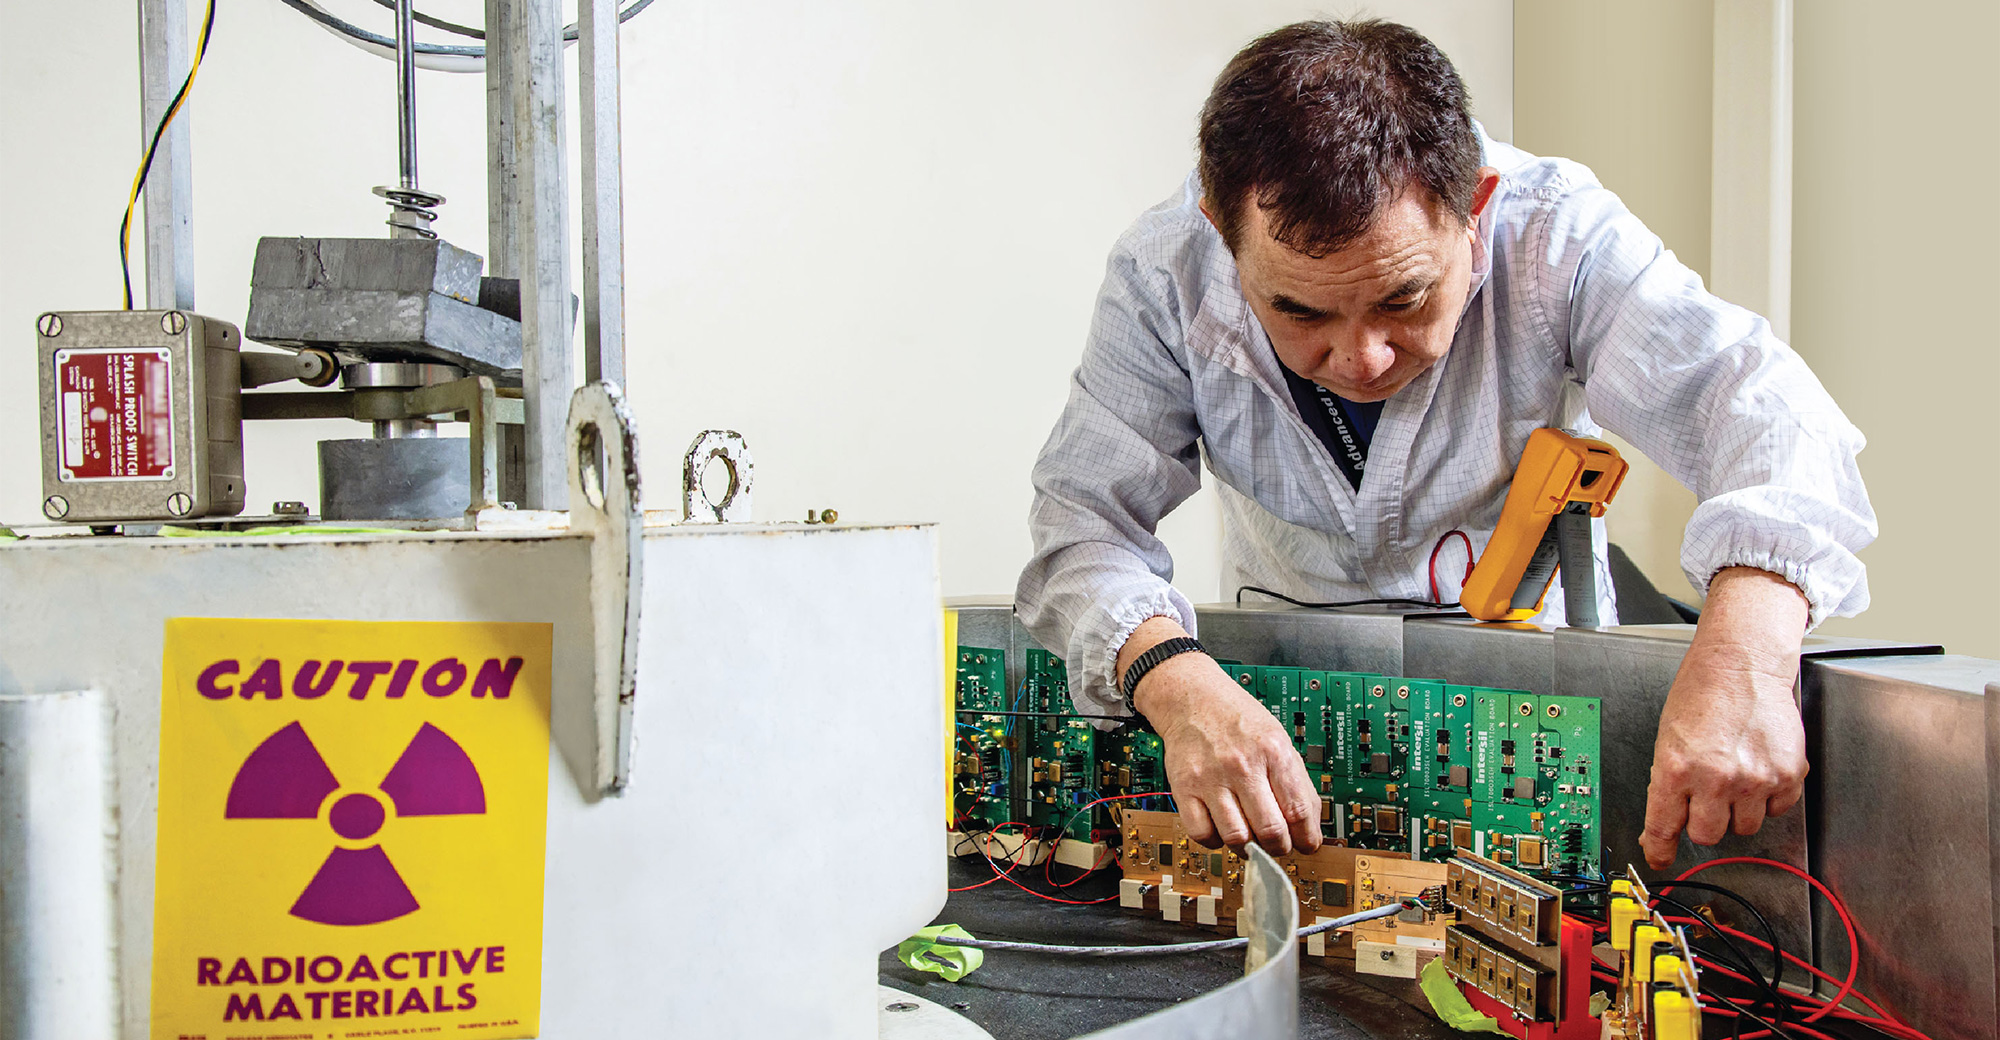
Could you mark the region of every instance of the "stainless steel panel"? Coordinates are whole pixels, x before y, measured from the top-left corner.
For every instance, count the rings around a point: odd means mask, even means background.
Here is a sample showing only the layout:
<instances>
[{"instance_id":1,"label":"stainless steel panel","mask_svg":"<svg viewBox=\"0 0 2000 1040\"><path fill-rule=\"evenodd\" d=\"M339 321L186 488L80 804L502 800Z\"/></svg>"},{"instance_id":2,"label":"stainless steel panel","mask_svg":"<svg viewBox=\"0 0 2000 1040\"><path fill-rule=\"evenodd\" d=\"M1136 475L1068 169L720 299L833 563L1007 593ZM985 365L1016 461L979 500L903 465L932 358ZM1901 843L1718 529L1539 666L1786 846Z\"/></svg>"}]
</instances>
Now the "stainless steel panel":
<instances>
[{"instance_id":1,"label":"stainless steel panel","mask_svg":"<svg viewBox=\"0 0 2000 1040\"><path fill-rule=\"evenodd\" d=\"M1555 645L1553 629L1522 623L1485 623L1466 618L1426 618L1409 618L1403 628L1403 675L1442 680L1453 683L1521 690L1544 695L1555 693Z\"/></svg>"},{"instance_id":2,"label":"stainless steel panel","mask_svg":"<svg viewBox=\"0 0 2000 1040\"><path fill-rule=\"evenodd\" d=\"M1806 683L1811 703L1809 738L1815 750L1813 872L1844 898L1860 935L1861 957L1856 987L1936 1038L1995 1037L1994 945L1985 687L2000 680L2000 662L1957 656L1934 655L1809 662ZM1813 921L1820 964L1831 975L1843 977L1850 961L1843 926L1834 914L1822 911Z\"/></svg>"},{"instance_id":3,"label":"stainless steel panel","mask_svg":"<svg viewBox=\"0 0 2000 1040\"><path fill-rule=\"evenodd\" d=\"M1272 858L1259 847L1251 845L1243 916L1251 923L1243 977L1215 991L1173 1007L1087 1036L1104 1040L1287 1040L1298 1036L1299 975L1298 900L1289 879Z\"/></svg>"},{"instance_id":4,"label":"stainless steel panel","mask_svg":"<svg viewBox=\"0 0 2000 1040\"><path fill-rule=\"evenodd\" d=\"M1204 604L1196 607L1199 639L1215 656L1249 664L1312 668L1403 676L1404 620L1401 613L1361 609L1327 610L1300 608L1285 604Z\"/></svg>"}]
</instances>

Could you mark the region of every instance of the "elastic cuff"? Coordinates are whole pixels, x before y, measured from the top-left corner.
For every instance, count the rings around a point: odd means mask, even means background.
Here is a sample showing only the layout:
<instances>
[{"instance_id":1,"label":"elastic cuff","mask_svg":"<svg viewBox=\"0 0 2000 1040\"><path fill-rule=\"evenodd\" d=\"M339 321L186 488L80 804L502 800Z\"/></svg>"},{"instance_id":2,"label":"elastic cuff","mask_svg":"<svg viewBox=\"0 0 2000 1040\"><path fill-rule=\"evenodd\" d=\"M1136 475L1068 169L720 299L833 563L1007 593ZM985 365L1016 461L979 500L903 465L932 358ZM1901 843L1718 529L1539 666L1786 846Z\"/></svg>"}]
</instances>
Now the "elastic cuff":
<instances>
[{"instance_id":1,"label":"elastic cuff","mask_svg":"<svg viewBox=\"0 0 2000 1040\"><path fill-rule=\"evenodd\" d=\"M1164 617L1174 620L1191 636L1196 635L1196 625L1192 609L1178 592L1168 586L1166 590L1122 603L1113 613L1114 626L1111 638L1104 648L1099 675L1104 676L1102 690L1091 690L1093 698L1113 706L1108 713L1125 714L1123 695L1117 689L1117 659L1119 652L1139 625L1154 617Z\"/></svg>"},{"instance_id":2,"label":"elastic cuff","mask_svg":"<svg viewBox=\"0 0 2000 1040\"><path fill-rule=\"evenodd\" d=\"M1764 550L1738 550L1727 554L1699 585L1699 591L1705 599L1714 576L1724 569L1741 566L1762 570L1779 576L1798 589L1808 602L1809 612L1807 632L1814 630L1825 618L1827 608L1814 596L1805 565Z\"/></svg>"}]
</instances>

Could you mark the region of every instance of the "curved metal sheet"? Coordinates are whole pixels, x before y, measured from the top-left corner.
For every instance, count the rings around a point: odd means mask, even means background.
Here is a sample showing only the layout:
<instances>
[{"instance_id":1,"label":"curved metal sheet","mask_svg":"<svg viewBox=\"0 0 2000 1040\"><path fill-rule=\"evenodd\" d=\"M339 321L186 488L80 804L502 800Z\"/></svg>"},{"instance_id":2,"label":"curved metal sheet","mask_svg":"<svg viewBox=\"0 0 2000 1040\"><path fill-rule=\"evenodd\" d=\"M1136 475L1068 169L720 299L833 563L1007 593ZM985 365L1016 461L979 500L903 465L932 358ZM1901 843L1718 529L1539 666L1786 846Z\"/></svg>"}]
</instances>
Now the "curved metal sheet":
<instances>
[{"instance_id":1,"label":"curved metal sheet","mask_svg":"<svg viewBox=\"0 0 2000 1040\"><path fill-rule=\"evenodd\" d=\"M1242 918L1249 921L1249 941L1243 978L1196 999L1087 1036L1101 1040L1286 1040L1298 1036L1299 988L1298 898L1288 877L1267 853L1252 845Z\"/></svg>"}]
</instances>

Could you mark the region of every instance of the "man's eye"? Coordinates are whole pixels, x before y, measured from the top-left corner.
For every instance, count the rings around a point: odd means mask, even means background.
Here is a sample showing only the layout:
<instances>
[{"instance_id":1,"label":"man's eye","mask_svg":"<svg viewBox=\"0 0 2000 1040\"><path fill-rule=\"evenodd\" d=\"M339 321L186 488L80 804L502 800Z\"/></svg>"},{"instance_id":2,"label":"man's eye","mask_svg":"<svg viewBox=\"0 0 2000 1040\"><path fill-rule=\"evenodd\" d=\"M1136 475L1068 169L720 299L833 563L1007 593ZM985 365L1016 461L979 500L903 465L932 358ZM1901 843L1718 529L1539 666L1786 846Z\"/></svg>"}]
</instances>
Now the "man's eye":
<instances>
[{"instance_id":1,"label":"man's eye","mask_svg":"<svg viewBox=\"0 0 2000 1040\"><path fill-rule=\"evenodd\" d=\"M1380 304L1380 309L1389 312L1402 312L1414 309L1419 306L1422 301L1421 296L1408 299L1389 301Z\"/></svg>"}]
</instances>

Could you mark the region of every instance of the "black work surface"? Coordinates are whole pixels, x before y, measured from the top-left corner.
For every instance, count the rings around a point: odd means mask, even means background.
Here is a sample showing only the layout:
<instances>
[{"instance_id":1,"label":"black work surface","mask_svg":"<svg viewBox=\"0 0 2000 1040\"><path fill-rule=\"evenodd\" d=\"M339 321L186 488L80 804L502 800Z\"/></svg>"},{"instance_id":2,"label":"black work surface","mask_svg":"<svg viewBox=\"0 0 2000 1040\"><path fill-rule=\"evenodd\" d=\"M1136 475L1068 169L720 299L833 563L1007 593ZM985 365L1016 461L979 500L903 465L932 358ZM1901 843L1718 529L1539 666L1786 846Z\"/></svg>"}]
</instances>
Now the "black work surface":
<instances>
[{"instance_id":1,"label":"black work surface","mask_svg":"<svg viewBox=\"0 0 2000 1040\"><path fill-rule=\"evenodd\" d=\"M880 959L880 982L956 1010L1000 1040L1059 1040L1117 1025L1222 987L1242 975L1242 950L1114 960L1084 959L1004 951L988 951L982 966L957 984L904 966L891 948ZM954 892L934 923L956 923L981 938L1077 945L1128 945L1199 941L1218 937L1211 931L1129 914L1116 906L1118 869L1103 870L1069 888L1051 891L1040 867L1022 868L1021 875L1030 887L1078 901L1114 897L1108 902L1082 906L1061 905L1030 896L1003 879L968 892ZM1300 957L1301 1004L1299 1036L1305 1040L1444 1040L1461 1036L1409 1001L1423 1002L1413 982L1356 975L1348 963ZM993 877L985 863L975 858L955 860L950 867L951 887L962 887ZM1069 880L1076 872L1057 867L1058 880Z\"/></svg>"}]
</instances>

